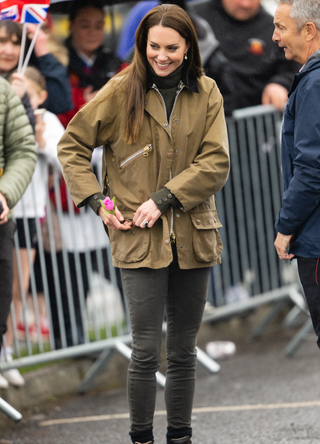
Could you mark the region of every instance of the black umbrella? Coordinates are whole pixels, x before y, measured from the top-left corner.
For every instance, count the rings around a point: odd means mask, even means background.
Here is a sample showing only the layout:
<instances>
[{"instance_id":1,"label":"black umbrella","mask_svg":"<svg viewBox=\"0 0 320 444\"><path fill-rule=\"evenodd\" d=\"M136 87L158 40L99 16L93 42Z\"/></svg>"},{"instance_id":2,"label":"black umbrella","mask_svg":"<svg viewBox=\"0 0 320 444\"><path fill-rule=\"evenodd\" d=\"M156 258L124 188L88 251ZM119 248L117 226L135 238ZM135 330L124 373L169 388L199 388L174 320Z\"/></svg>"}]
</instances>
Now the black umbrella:
<instances>
[{"instance_id":1,"label":"black umbrella","mask_svg":"<svg viewBox=\"0 0 320 444\"><path fill-rule=\"evenodd\" d=\"M55 14L68 14L72 5L75 3L73 2L79 2L79 0L51 0L50 5L49 12ZM132 3L136 1L137 0L102 0L102 2L105 6L109 6L124 3Z\"/></svg>"}]
</instances>

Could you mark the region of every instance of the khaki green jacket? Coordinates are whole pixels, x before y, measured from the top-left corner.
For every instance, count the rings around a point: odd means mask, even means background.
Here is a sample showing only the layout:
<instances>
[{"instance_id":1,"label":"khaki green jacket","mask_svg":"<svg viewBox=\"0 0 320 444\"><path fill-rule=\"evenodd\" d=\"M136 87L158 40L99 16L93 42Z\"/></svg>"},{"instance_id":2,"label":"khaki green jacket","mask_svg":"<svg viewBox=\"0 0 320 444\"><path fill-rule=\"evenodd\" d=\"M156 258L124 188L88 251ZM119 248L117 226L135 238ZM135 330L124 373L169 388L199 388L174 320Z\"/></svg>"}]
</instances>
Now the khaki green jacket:
<instances>
[{"instance_id":1,"label":"khaki green jacket","mask_svg":"<svg viewBox=\"0 0 320 444\"><path fill-rule=\"evenodd\" d=\"M31 179L34 171L37 159L37 152L32 128L30 124L24 108L19 98L6 80L0 77L0 191L6 198L9 209L11 210L21 198ZM12 212L10 211L8 218L12 218Z\"/></svg>"},{"instance_id":2,"label":"khaki green jacket","mask_svg":"<svg viewBox=\"0 0 320 444\"><path fill-rule=\"evenodd\" d=\"M214 196L225 184L229 171L228 141L221 94L213 80L203 76L198 81L198 93L183 85L178 90L178 94L168 123L163 98L153 86L146 94L144 119L138 142L129 146L123 139L126 96L123 85L124 77L112 79L89 104L80 111L70 123L58 146L58 154L67 184L76 205L81 206L86 198L101 191L90 164L93 148L104 145L103 170L104 187L103 193L116 198L116 203L125 219L132 219L134 213L141 204L149 199L151 194L165 186L178 198L183 208L171 208L149 229L134 228L134 232L109 230L109 234L114 265L123 268L137 268L141 267L160 268L168 266L172 260L170 237L171 231L175 233L179 264L182 269L206 267L219 263L222 247L218 229L221 225L218 218Z\"/></svg>"}]
</instances>

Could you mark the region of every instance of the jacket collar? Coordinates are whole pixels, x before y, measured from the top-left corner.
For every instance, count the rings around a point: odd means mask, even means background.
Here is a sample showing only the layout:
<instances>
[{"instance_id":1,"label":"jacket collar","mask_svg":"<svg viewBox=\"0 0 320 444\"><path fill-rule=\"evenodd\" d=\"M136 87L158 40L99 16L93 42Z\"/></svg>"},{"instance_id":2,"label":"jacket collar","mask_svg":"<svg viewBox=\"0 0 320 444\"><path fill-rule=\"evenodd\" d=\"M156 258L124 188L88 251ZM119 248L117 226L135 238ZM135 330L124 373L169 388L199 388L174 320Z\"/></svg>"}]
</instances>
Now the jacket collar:
<instances>
[{"instance_id":1,"label":"jacket collar","mask_svg":"<svg viewBox=\"0 0 320 444\"><path fill-rule=\"evenodd\" d=\"M182 80L184 86L191 90L192 92L199 93L197 79L193 77L187 77L185 68L184 70L183 68L181 76L181 82ZM148 76L147 83L147 93L151 88L152 90L153 83L152 79Z\"/></svg>"},{"instance_id":2,"label":"jacket collar","mask_svg":"<svg viewBox=\"0 0 320 444\"><path fill-rule=\"evenodd\" d=\"M301 79L311 71L315 69L319 69L320 67L320 49L319 49L309 57L309 58L303 66L300 71L300 72L295 75L291 88L288 94L288 98L294 92L297 87L297 86Z\"/></svg>"},{"instance_id":3,"label":"jacket collar","mask_svg":"<svg viewBox=\"0 0 320 444\"><path fill-rule=\"evenodd\" d=\"M315 61L320 59L320 49L319 49L314 53L312 54L303 66L301 70L301 72L305 71L309 66L311 62Z\"/></svg>"}]
</instances>

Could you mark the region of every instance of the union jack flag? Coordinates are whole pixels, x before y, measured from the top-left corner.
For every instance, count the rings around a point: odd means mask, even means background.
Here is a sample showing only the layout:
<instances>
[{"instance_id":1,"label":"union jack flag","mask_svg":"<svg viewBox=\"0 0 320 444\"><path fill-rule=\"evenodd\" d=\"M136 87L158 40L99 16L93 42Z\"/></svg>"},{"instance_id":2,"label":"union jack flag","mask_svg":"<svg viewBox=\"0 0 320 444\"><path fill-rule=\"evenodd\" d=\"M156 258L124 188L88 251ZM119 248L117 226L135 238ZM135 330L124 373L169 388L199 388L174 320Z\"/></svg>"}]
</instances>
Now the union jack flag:
<instances>
[{"instance_id":1,"label":"union jack flag","mask_svg":"<svg viewBox=\"0 0 320 444\"><path fill-rule=\"evenodd\" d=\"M8 20L19 21L22 23L31 23L38 24L43 22L46 18L46 17L50 2L50 0L32 0L31 2L27 0L0 0L0 20Z\"/></svg>"},{"instance_id":2,"label":"union jack flag","mask_svg":"<svg viewBox=\"0 0 320 444\"><path fill-rule=\"evenodd\" d=\"M20 4L20 1L4 0L0 0L0 20L4 20L19 21L20 17L20 12L19 8Z\"/></svg>"}]
</instances>

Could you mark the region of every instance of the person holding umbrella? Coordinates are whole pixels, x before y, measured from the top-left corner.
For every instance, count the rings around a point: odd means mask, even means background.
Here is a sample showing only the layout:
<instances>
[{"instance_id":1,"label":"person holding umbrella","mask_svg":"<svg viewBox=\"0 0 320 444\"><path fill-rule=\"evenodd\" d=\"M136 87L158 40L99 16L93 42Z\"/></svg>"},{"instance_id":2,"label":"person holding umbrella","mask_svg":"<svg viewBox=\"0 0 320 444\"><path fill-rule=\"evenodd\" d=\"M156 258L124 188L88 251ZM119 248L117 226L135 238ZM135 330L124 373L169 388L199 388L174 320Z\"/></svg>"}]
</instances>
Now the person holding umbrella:
<instances>
[{"instance_id":1,"label":"person holding umbrella","mask_svg":"<svg viewBox=\"0 0 320 444\"><path fill-rule=\"evenodd\" d=\"M165 392L168 425L166 437L168 444L191 444L192 431L191 420L196 374L196 340L205 306L210 266L220 263L222 246L218 229L221 225L218 218L214 194L224 186L229 174L229 151L222 97L214 81L203 74L196 32L187 13L176 5L167 4L155 7L143 18L136 32L136 48L132 63L123 71L110 80L94 99L79 111L70 123L58 146L58 155L66 182L78 208L88 203L102 219L109 236L114 265L122 269L125 293L128 301L133 338L131 358L128 371L128 396L131 424L130 436L133 443L154 443L153 422L156 394L156 373L160 356L163 315L166 309L167 331L167 374ZM94 148L103 145L104 151L103 178L104 188L102 194L90 163Z\"/></svg>"}]
</instances>

